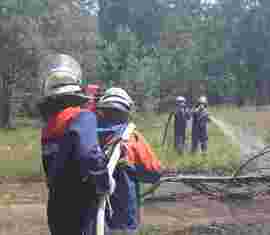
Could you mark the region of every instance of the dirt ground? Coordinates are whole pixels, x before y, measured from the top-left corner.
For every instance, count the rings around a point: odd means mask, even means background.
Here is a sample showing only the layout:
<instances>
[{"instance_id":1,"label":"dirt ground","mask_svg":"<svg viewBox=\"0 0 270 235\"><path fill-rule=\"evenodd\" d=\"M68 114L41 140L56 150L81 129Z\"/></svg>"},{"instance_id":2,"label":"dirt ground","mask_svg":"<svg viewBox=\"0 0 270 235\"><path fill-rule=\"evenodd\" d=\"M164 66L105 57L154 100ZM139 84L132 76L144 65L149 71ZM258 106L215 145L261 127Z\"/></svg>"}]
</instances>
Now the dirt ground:
<instances>
[{"instance_id":1,"label":"dirt ground","mask_svg":"<svg viewBox=\"0 0 270 235\"><path fill-rule=\"evenodd\" d=\"M261 129L263 130L266 129L270 129L270 112L268 111L259 111L261 112L256 112L256 126Z\"/></svg>"},{"instance_id":2,"label":"dirt ground","mask_svg":"<svg viewBox=\"0 0 270 235\"><path fill-rule=\"evenodd\" d=\"M179 231L186 227L189 227L195 224L227 224L236 223L240 224L245 223L266 223L270 222L270 206L269 202L270 196L242 203L237 202L225 203L219 202L215 200L209 199L204 196L187 192L175 202L149 203L145 205L143 215L143 223L147 225L157 225L163 229L165 235L170 231L172 232L168 234L177 234L172 231ZM48 234L46 222L46 187L44 183L34 182L34 183L0 184L0 235L31 235L38 234L43 235Z\"/></svg>"},{"instance_id":3,"label":"dirt ground","mask_svg":"<svg viewBox=\"0 0 270 235\"><path fill-rule=\"evenodd\" d=\"M19 234L24 235L30 235L39 234L43 235L48 234L46 223L45 202L46 189L44 183L28 183L24 184L20 183L16 184L15 183L11 184L0 184L0 235L15 235Z\"/></svg>"}]
</instances>

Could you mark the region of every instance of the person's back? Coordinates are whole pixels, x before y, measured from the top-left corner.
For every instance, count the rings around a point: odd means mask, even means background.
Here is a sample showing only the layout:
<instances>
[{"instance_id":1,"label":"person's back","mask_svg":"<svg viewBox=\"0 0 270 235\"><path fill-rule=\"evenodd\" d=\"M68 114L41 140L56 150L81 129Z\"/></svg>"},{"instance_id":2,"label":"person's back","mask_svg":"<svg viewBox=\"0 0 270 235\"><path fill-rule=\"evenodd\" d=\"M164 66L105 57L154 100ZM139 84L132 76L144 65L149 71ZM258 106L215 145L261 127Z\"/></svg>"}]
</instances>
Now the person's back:
<instances>
[{"instance_id":1,"label":"person's back","mask_svg":"<svg viewBox=\"0 0 270 235\"><path fill-rule=\"evenodd\" d=\"M186 132L187 122L190 118L189 110L188 109L186 105L186 101L184 97L179 96L176 100L176 105L174 125L175 146L176 150L180 153L182 153L184 150L186 139Z\"/></svg>"},{"instance_id":2,"label":"person's back","mask_svg":"<svg viewBox=\"0 0 270 235\"><path fill-rule=\"evenodd\" d=\"M186 112L185 107L179 106L177 106L176 109L175 115L175 119L176 125L183 126L183 130L186 126Z\"/></svg>"},{"instance_id":3,"label":"person's back","mask_svg":"<svg viewBox=\"0 0 270 235\"><path fill-rule=\"evenodd\" d=\"M75 74L65 63L53 64L53 69L49 70L48 80L45 87L45 95L39 106L47 125L42 130L42 158L49 191L48 200L47 212L49 228L52 235L73 234L95 235L95 226L97 206L97 201L100 196L112 190L113 180L109 176L106 165L107 161L98 144L96 129L97 125L96 115L88 111L83 111L78 105L86 102L89 98L82 94L80 86L77 84L80 79L79 73ZM74 60L68 56L61 55L58 62L62 59ZM80 67L77 65L79 72Z\"/></svg>"},{"instance_id":4,"label":"person's back","mask_svg":"<svg viewBox=\"0 0 270 235\"><path fill-rule=\"evenodd\" d=\"M192 114L192 126L194 127L194 131L196 128L199 128L200 112L200 109L198 105L193 111Z\"/></svg>"},{"instance_id":5,"label":"person's back","mask_svg":"<svg viewBox=\"0 0 270 235\"><path fill-rule=\"evenodd\" d=\"M87 169L105 168L105 162L99 167L91 157L100 158L102 161L102 153L98 151L96 137L89 125L90 122L95 129L96 119L94 113L84 112L80 112L78 108L69 108L57 114L55 120L57 120L53 125L50 121L47 128L43 129L42 143L43 153L42 157L46 167L46 173L48 177L48 185L50 193L48 204L48 213L49 223L54 232L58 234L65 233L72 231L85 231L89 225L88 220L95 218L98 197L96 185L99 185L100 181L96 184L90 180L83 182L82 178L88 176ZM60 116L68 113L73 116L68 120L62 121ZM57 125L63 127L57 129ZM95 163L90 167L89 165Z\"/></svg>"}]
</instances>

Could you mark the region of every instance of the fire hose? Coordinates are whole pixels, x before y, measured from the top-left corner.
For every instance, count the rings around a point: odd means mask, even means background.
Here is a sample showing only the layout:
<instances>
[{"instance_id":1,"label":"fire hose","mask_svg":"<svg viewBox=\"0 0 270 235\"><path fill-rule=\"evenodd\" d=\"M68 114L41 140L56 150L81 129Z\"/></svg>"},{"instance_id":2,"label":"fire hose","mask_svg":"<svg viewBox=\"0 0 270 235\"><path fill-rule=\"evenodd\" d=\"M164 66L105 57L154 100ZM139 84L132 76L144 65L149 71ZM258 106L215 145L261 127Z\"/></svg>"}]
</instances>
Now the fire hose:
<instances>
[{"instance_id":1,"label":"fire hose","mask_svg":"<svg viewBox=\"0 0 270 235\"><path fill-rule=\"evenodd\" d=\"M172 119L175 114L175 112L171 112L166 123L163 136L162 139L162 145L163 145L165 144L168 133L168 129Z\"/></svg>"},{"instance_id":2,"label":"fire hose","mask_svg":"<svg viewBox=\"0 0 270 235\"><path fill-rule=\"evenodd\" d=\"M251 174L243 175L241 174L243 169L251 162L265 155L270 152L270 146L267 146L252 156L250 158L240 165L238 169L230 176L215 176L195 175L191 175L193 174L187 175L179 174L175 173L174 175L168 176L164 175L159 181L152 186L145 192L141 196L144 200L148 195L152 195L162 184L167 183L175 183L180 182L185 184L196 190L200 193L209 195L210 196L219 197L219 198L230 194L229 189L234 186L238 188L243 185L249 185L253 183L262 183L266 185L268 191L268 184L270 187L270 174L268 175ZM208 186L211 184L220 184L224 186L222 187ZM257 195L262 192L258 192L254 195Z\"/></svg>"},{"instance_id":3,"label":"fire hose","mask_svg":"<svg viewBox=\"0 0 270 235\"><path fill-rule=\"evenodd\" d=\"M108 169L109 175L112 176L116 166L121 154L121 142L122 141L127 141L130 135L134 130L136 128L135 124L131 123L130 123L126 128L123 133L118 142L115 146L109 162L107 167ZM106 203L109 199L109 195L107 194L101 197L98 204L97 219L96 227L96 231L97 235L104 235L105 233L105 215Z\"/></svg>"}]
</instances>

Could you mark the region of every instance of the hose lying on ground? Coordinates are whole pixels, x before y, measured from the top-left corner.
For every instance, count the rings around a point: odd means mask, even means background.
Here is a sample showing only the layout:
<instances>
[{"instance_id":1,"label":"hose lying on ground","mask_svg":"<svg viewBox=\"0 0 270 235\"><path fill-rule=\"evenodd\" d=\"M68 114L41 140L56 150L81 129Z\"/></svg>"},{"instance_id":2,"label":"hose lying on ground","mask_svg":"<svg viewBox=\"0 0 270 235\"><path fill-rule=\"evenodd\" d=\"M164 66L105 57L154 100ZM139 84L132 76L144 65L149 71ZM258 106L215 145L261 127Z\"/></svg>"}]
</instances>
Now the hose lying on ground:
<instances>
[{"instance_id":1,"label":"hose lying on ground","mask_svg":"<svg viewBox=\"0 0 270 235\"><path fill-rule=\"evenodd\" d=\"M265 155L270 152L270 145L264 148L251 157L246 161L236 170L232 176L214 176L194 175L190 175L176 174L172 176L166 176L166 173L157 183L152 186L145 192L140 196L144 199L148 196L153 194L162 184L167 183L175 183L180 182L185 184L198 191L203 194L214 196L219 198L225 195L231 195L230 189L234 188L238 188L251 185L252 189L246 192L251 196L251 190L256 195L269 191L270 179L270 175L253 174L241 175L244 168L251 162ZM263 184L266 186L266 190L256 190L255 184ZM220 184L220 187L215 186L212 184Z\"/></svg>"}]
</instances>

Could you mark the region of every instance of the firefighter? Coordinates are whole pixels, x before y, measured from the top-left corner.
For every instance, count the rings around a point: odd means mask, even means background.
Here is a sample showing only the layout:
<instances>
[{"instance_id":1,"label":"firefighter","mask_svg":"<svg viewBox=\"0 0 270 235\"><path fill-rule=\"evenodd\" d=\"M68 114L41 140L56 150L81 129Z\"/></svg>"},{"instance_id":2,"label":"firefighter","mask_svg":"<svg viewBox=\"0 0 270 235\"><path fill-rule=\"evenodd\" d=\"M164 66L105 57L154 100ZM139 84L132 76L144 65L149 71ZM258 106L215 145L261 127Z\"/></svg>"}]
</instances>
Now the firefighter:
<instances>
[{"instance_id":1,"label":"firefighter","mask_svg":"<svg viewBox=\"0 0 270 235\"><path fill-rule=\"evenodd\" d=\"M135 129L127 142L122 143L122 149L121 158L114 174L117 185L114 194L110 197L113 214L111 218L107 213L107 219L108 225L112 234L126 234L130 235L136 233L140 224L140 197L139 199L140 189L139 182L154 183L160 180L161 172L161 164L153 151L142 135ZM99 101L97 105L98 119L98 130L100 141L104 151L110 148L114 143L124 127L128 125L130 115L134 106L134 102L124 89L114 87L107 90L104 95Z\"/></svg>"},{"instance_id":2,"label":"firefighter","mask_svg":"<svg viewBox=\"0 0 270 235\"><path fill-rule=\"evenodd\" d=\"M190 119L190 115L189 110L186 104L186 99L182 96L178 96L176 99L176 110L174 116L175 116L174 125L175 146L175 147L179 154L182 154L184 150L185 146L186 134L187 121Z\"/></svg>"},{"instance_id":3,"label":"firefighter","mask_svg":"<svg viewBox=\"0 0 270 235\"><path fill-rule=\"evenodd\" d=\"M96 235L95 229L95 225L98 201L99 197L107 193L113 193L115 186L115 180L108 173L106 165L107 161L98 143L97 130L97 122L95 113L84 110L79 107L90 99L84 95L80 86L82 73L80 65L70 55L60 54L55 56L46 67L42 75L45 79L44 90L44 96L38 105L42 116L46 124L42 131L42 159L48 187L48 198L47 213L49 229L51 235L75 234L92 235Z\"/></svg>"},{"instance_id":4,"label":"firefighter","mask_svg":"<svg viewBox=\"0 0 270 235\"><path fill-rule=\"evenodd\" d=\"M196 153L200 144L201 152L206 155L208 148L208 133L207 128L209 120L210 122L209 113L207 109L208 103L206 96L200 96L195 107L192 111L192 145L191 149L192 153Z\"/></svg>"}]
</instances>

